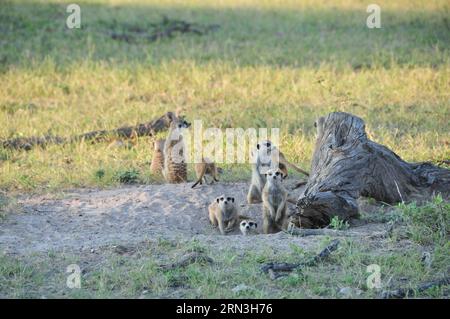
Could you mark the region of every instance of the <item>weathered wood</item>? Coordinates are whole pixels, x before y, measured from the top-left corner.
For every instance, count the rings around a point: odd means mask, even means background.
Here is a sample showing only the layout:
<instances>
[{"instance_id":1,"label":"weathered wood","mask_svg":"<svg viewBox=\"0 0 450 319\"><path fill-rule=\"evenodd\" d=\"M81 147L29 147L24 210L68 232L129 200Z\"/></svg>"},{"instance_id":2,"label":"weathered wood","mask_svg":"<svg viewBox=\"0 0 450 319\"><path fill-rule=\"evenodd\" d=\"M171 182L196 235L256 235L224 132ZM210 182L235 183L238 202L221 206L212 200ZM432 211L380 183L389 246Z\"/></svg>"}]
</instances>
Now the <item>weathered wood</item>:
<instances>
[{"instance_id":1,"label":"weathered wood","mask_svg":"<svg viewBox=\"0 0 450 319\"><path fill-rule=\"evenodd\" d=\"M36 136L28 137L24 137L14 138L2 141L1 144L3 148L8 149L25 150L27 151L32 149L33 147L38 146L44 147L49 144L63 144L67 142L65 138L57 136L49 135L45 135L41 137Z\"/></svg>"},{"instance_id":2,"label":"weathered wood","mask_svg":"<svg viewBox=\"0 0 450 319\"><path fill-rule=\"evenodd\" d=\"M348 113L336 112L320 118L316 121L317 137L313 158L310 177L304 192L297 201L297 213L290 219L297 227L306 228L317 228L327 226L335 215L345 221L359 214L357 200L360 196L372 197L376 200L391 204L410 200L422 194L441 192L446 198L450 191L450 170L438 167L428 163L407 163L396 154L384 146L369 140L366 134L364 120Z\"/></svg>"},{"instance_id":3,"label":"weathered wood","mask_svg":"<svg viewBox=\"0 0 450 319\"><path fill-rule=\"evenodd\" d=\"M129 25L123 24L119 25L121 31L108 32L112 39L122 41L129 43L135 43L140 41L153 42L164 39L173 37L180 34L192 34L200 36L217 30L220 26L216 24L209 25L205 25L178 20L170 19L164 16L159 23L150 24L146 27L142 27L134 25ZM114 30L118 26L116 21L109 27Z\"/></svg>"},{"instance_id":4,"label":"weathered wood","mask_svg":"<svg viewBox=\"0 0 450 319\"><path fill-rule=\"evenodd\" d=\"M380 295L380 297L384 299L397 298L403 298L412 295L417 291L418 292L422 292L426 290L434 287L438 287L448 285L450 285L450 276L449 278L448 276L441 279L439 279L427 282L422 283L418 285L416 289L410 288L401 288L393 290L389 290L383 291Z\"/></svg>"},{"instance_id":5,"label":"weathered wood","mask_svg":"<svg viewBox=\"0 0 450 319\"><path fill-rule=\"evenodd\" d=\"M56 136L48 135L41 137L32 136L34 137L14 138L0 142L3 148L21 150L30 150L35 146L44 147L50 144L61 144L77 142L82 140L94 142L92 143L103 141L113 137L126 138L132 138L138 136L152 136L161 131L168 129L172 120L177 116L174 112L167 112L166 114L152 121L134 126L125 126L111 130L100 130L88 132L71 138L67 138Z\"/></svg>"},{"instance_id":6,"label":"weathered wood","mask_svg":"<svg viewBox=\"0 0 450 319\"><path fill-rule=\"evenodd\" d=\"M345 237L357 237L357 236L361 237L362 235L358 233L347 231L343 231L331 229L305 229L296 227L292 224L289 225L295 227L288 227L287 232L287 233L291 235L300 237L315 236L324 236Z\"/></svg>"},{"instance_id":7,"label":"weathered wood","mask_svg":"<svg viewBox=\"0 0 450 319\"><path fill-rule=\"evenodd\" d=\"M193 252L185 255L181 257L181 259L173 263L165 265L160 265L160 268L167 270L186 267L190 264L198 262L199 263L213 263L213 259L200 252Z\"/></svg>"},{"instance_id":8,"label":"weathered wood","mask_svg":"<svg viewBox=\"0 0 450 319\"><path fill-rule=\"evenodd\" d=\"M125 126L112 130L105 130L93 131L76 136L70 139L74 142L82 140L99 141L112 136L122 138L131 138L139 136L152 136L159 132L169 128L170 124L176 117L175 113L171 112L168 112L161 117L150 122L139 124L135 126Z\"/></svg>"},{"instance_id":9,"label":"weathered wood","mask_svg":"<svg viewBox=\"0 0 450 319\"><path fill-rule=\"evenodd\" d=\"M331 253L337 250L339 244L339 240L335 239L318 254L308 260L304 262L296 263L274 262L266 263L261 266L262 271L269 274L270 278L273 280L286 275L286 273L290 272L297 269L300 269L307 266L313 266L329 257Z\"/></svg>"}]
</instances>

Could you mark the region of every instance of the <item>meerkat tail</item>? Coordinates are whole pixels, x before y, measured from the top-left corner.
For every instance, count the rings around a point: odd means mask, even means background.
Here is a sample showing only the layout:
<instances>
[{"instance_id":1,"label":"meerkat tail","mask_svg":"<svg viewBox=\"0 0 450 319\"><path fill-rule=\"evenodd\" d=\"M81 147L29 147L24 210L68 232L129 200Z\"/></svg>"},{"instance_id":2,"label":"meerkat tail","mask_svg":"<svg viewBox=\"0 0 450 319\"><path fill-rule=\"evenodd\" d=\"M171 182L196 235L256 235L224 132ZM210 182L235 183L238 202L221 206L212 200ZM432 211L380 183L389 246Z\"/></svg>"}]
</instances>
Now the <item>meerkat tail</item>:
<instances>
[{"instance_id":1,"label":"meerkat tail","mask_svg":"<svg viewBox=\"0 0 450 319\"><path fill-rule=\"evenodd\" d=\"M290 167L303 174L309 177L309 173L295 165L289 162L286 163L290 166Z\"/></svg>"},{"instance_id":2,"label":"meerkat tail","mask_svg":"<svg viewBox=\"0 0 450 319\"><path fill-rule=\"evenodd\" d=\"M203 165L201 173L198 179L191 187L192 188L193 188L198 184L200 183L205 174L206 170L206 165Z\"/></svg>"},{"instance_id":3,"label":"meerkat tail","mask_svg":"<svg viewBox=\"0 0 450 319\"><path fill-rule=\"evenodd\" d=\"M303 181L298 183L291 189L294 190L298 188L307 184L308 183Z\"/></svg>"}]
</instances>

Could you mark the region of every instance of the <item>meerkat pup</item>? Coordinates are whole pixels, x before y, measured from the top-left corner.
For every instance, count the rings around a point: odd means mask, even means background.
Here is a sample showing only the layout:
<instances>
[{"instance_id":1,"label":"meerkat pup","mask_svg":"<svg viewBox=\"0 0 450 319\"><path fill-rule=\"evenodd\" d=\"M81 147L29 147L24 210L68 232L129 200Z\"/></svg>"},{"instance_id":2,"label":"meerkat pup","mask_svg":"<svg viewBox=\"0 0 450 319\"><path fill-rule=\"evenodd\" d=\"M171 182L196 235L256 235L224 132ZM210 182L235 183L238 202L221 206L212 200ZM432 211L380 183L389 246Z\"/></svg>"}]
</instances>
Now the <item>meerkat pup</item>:
<instances>
[{"instance_id":1,"label":"meerkat pup","mask_svg":"<svg viewBox=\"0 0 450 319\"><path fill-rule=\"evenodd\" d=\"M234 227L239 219L239 216L237 206L234 197L227 197L223 195L218 197L210 204L208 208L209 212L209 218L212 225L219 228L221 234L224 235L228 232L233 230Z\"/></svg>"},{"instance_id":2,"label":"meerkat pup","mask_svg":"<svg viewBox=\"0 0 450 319\"><path fill-rule=\"evenodd\" d=\"M165 140L163 139L159 139L155 141L154 142L154 146L153 155L151 163L150 170L151 174L155 175L162 174L162 170L164 166L164 148Z\"/></svg>"},{"instance_id":3,"label":"meerkat pup","mask_svg":"<svg viewBox=\"0 0 450 319\"><path fill-rule=\"evenodd\" d=\"M185 147L182 134L185 129L189 128L190 124L181 118L173 118L169 129L168 136L164 144L163 158L164 157L163 175L166 181L170 183L179 183L187 181L187 166L185 158Z\"/></svg>"},{"instance_id":4,"label":"meerkat pup","mask_svg":"<svg viewBox=\"0 0 450 319\"><path fill-rule=\"evenodd\" d=\"M266 178L267 180L262 192L263 208L263 230L265 234L279 232L285 227L287 211L287 200L288 194L285 188L282 184L283 174L279 168L275 169L269 169L266 174Z\"/></svg>"},{"instance_id":5,"label":"meerkat pup","mask_svg":"<svg viewBox=\"0 0 450 319\"><path fill-rule=\"evenodd\" d=\"M258 234L257 229L257 224L255 221L251 220L242 220L240 224L240 230L243 235Z\"/></svg>"},{"instance_id":6,"label":"meerkat pup","mask_svg":"<svg viewBox=\"0 0 450 319\"><path fill-rule=\"evenodd\" d=\"M258 143L254 155L254 164L252 164L252 172L251 183L247 197L248 204L259 203L262 201L261 194L263 188L265 184L265 173L270 169L280 169L285 179L288 175L287 166L291 167L307 176L310 176L307 172L295 165L287 161L283 153L279 151L277 147L276 148L271 141L265 140Z\"/></svg>"},{"instance_id":7,"label":"meerkat pup","mask_svg":"<svg viewBox=\"0 0 450 319\"><path fill-rule=\"evenodd\" d=\"M209 176L212 178L211 183L215 182L214 181L218 182L218 175L219 171L215 163L211 161L207 158L202 158L202 162L198 163L195 163L194 168L197 178L197 180L192 186L193 189L197 184L201 183L202 185L203 181L207 184L208 184L207 178L205 177Z\"/></svg>"}]
</instances>

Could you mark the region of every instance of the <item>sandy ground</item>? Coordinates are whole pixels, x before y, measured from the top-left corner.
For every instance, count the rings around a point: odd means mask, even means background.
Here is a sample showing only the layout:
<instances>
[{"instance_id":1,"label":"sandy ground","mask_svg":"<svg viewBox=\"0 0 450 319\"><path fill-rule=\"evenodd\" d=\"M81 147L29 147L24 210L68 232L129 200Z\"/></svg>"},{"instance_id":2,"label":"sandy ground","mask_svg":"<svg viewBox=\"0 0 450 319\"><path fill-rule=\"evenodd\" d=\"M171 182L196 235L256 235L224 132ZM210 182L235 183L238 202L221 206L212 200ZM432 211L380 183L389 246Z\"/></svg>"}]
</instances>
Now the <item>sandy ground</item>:
<instances>
[{"instance_id":1,"label":"sandy ground","mask_svg":"<svg viewBox=\"0 0 450 319\"><path fill-rule=\"evenodd\" d=\"M241 213L256 220L261 228L261 204L248 205L245 200L248 187L248 183L219 183L209 186L202 185L192 190L190 184L171 184L136 186L129 186L105 190L74 190L55 195L23 196L18 199L19 212L10 214L0 222L0 251L12 254L27 254L35 252L62 251L78 251L91 250L110 245L134 245L142 242L162 239L179 242L196 239L208 245L241 249L259 249L269 247L276 249L288 249L292 243L307 249L318 244L321 236L299 238L283 233L268 235L242 236L238 230L226 236L222 236L209 224L207 207L214 198L223 194L234 196L240 206ZM352 231L359 232L362 237L383 229L383 224L370 224L352 227ZM296 199L303 189L298 189L289 196Z\"/></svg>"}]
</instances>

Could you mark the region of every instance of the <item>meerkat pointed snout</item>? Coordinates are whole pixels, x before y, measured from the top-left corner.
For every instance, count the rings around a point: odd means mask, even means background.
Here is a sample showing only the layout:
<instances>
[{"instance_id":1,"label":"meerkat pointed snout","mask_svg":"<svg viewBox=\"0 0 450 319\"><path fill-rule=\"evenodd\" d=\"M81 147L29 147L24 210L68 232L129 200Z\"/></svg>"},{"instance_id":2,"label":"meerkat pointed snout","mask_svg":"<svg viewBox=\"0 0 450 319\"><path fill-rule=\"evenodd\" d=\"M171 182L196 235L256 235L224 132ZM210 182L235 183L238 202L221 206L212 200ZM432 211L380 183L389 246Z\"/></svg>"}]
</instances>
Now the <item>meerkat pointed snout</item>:
<instances>
[{"instance_id":1,"label":"meerkat pointed snout","mask_svg":"<svg viewBox=\"0 0 450 319\"><path fill-rule=\"evenodd\" d=\"M190 127L190 123L181 118L174 118L171 123L167 137L164 144L164 164L162 172L167 182L172 183L179 183L187 181L187 167L185 155L183 136L183 131Z\"/></svg>"},{"instance_id":2,"label":"meerkat pointed snout","mask_svg":"<svg viewBox=\"0 0 450 319\"><path fill-rule=\"evenodd\" d=\"M242 220L240 224L240 230L243 235L256 234L257 234L257 223L251 220Z\"/></svg>"},{"instance_id":3,"label":"meerkat pointed snout","mask_svg":"<svg viewBox=\"0 0 450 319\"><path fill-rule=\"evenodd\" d=\"M159 139L155 141L154 142L154 146L152 159L150 168L150 172L154 175L157 175L162 174L162 170L164 166L164 146L165 140L163 139Z\"/></svg>"},{"instance_id":4,"label":"meerkat pointed snout","mask_svg":"<svg viewBox=\"0 0 450 319\"><path fill-rule=\"evenodd\" d=\"M262 191L263 209L263 229L264 233L274 233L280 231L286 227L288 193L282 184L283 178L283 172L279 169L269 169L266 173L266 183Z\"/></svg>"},{"instance_id":5,"label":"meerkat pointed snout","mask_svg":"<svg viewBox=\"0 0 450 319\"><path fill-rule=\"evenodd\" d=\"M247 196L247 200L249 204L259 203L262 201L261 194L266 181L266 177L265 173L270 169L278 169L282 172L283 179L287 177L288 173L288 166L305 175L310 176L307 172L286 160L284 155L271 141L265 140L257 143L254 153L254 162L252 165L252 173L251 184Z\"/></svg>"},{"instance_id":6,"label":"meerkat pointed snout","mask_svg":"<svg viewBox=\"0 0 450 319\"><path fill-rule=\"evenodd\" d=\"M235 198L233 197L223 195L218 197L210 204L208 208L209 212L209 218L212 225L219 228L221 234L224 235L228 232L232 231L238 220L239 216L237 206L235 203Z\"/></svg>"}]
</instances>

